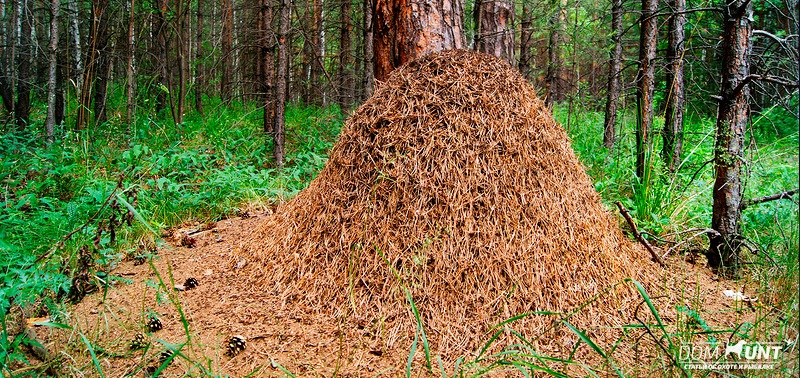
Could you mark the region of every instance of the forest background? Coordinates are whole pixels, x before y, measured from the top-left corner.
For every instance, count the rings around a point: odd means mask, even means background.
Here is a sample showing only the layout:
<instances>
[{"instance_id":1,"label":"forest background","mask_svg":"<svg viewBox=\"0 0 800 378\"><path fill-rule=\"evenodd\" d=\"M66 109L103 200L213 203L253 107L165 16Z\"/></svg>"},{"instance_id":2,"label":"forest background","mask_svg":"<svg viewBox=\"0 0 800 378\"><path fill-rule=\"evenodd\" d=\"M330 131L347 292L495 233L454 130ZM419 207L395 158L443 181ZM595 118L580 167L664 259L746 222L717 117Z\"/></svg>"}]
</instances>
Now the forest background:
<instances>
[{"instance_id":1,"label":"forest background","mask_svg":"<svg viewBox=\"0 0 800 378\"><path fill-rule=\"evenodd\" d=\"M161 0L0 0L0 267L0 311L3 322L0 361L24 360L23 337L7 337L4 319L12 307L34 305L49 314L59 314L67 300L83 297L75 278L88 268L92 285L102 285L120 260L150 255L163 229L194 222L204 223L275 205L299 192L321 168L347 114L369 97L377 81L414 54L403 55L403 24L418 22L419 14L392 13L412 6L402 0L326 1L259 0L183 1ZM786 324L796 329L798 262L798 43L798 5L793 0L714 1L531 0L486 2L472 1L424 4L458 22L446 25L455 37L444 46L479 50L505 58L533 84L573 140L573 146L610 210L617 200L627 207L651 243L675 253L708 255L709 264L735 277L750 276L785 295ZM80 250L91 251L91 264L82 263ZM733 195L736 203L720 202Z\"/></svg>"}]
</instances>

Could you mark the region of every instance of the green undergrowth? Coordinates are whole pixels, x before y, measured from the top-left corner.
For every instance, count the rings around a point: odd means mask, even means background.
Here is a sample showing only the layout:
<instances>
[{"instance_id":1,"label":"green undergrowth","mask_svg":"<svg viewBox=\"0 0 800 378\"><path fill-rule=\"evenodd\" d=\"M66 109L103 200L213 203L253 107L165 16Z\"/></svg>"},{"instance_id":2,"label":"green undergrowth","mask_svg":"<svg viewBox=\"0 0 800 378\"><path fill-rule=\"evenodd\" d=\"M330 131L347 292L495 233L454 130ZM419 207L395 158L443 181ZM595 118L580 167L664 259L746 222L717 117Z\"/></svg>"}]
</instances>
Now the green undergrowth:
<instances>
[{"instance_id":1,"label":"green undergrowth","mask_svg":"<svg viewBox=\"0 0 800 378\"><path fill-rule=\"evenodd\" d=\"M287 151L285 167L281 170L272 167L271 144L262 132L262 113L259 109L239 106L217 107L205 115L193 114L180 126L166 119L143 118L129 125L117 121L79 132L61 130L55 143L49 146L43 143L42 135L3 129L0 141L0 309L3 326L0 341L0 371L12 363L26 360L20 348L21 336L12 339L6 326L8 312L14 306L26 308L27 315L48 314L56 321L63 302L70 298L71 279L83 269L89 269L92 286L106 285L109 271L126 256L146 255L159 238L161 230L187 223L214 221L234 215L244 206L271 206L292 196L306 186L324 165L342 123L343 115L337 108L319 109L291 106L287 110ZM80 248L88 248L93 261L88 266L80 262Z\"/></svg>"}]
</instances>

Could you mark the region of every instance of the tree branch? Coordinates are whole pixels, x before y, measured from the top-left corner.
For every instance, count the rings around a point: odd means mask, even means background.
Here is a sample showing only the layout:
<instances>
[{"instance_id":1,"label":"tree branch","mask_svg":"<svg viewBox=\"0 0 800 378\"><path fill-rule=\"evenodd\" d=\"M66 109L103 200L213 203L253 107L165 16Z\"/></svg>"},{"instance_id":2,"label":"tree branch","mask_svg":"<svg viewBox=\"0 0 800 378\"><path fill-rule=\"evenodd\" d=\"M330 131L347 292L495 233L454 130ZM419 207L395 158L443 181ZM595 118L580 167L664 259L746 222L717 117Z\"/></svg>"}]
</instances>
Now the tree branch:
<instances>
[{"instance_id":1,"label":"tree branch","mask_svg":"<svg viewBox=\"0 0 800 378\"><path fill-rule=\"evenodd\" d=\"M754 199L751 199L743 201L740 206L740 210L744 210L748 207L752 205L758 204L771 201L785 199L790 199L800 188L796 188L791 190L775 194Z\"/></svg>"},{"instance_id":2,"label":"tree branch","mask_svg":"<svg viewBox=\"0 0 800 378\"><path fill-rule=\"evenodd\" d=\"M665 264L654 250L650 244L641 234L638 230L634 222L629 213L622 204L621 202L617 201L616 204L620 212L626 220L631 228L632 231L637 240L648 250L652 257L653 261L656 261L660 266L665 266Z\"/></svg>"},{"instance_id":3,"label":"tree branch","mask_svg":"<svg viewBox=\"0 0 800 378\"><path fill-rule=\"evenodd\" d=\"M752 74L745 77L733 90L730 97L735 97L744 87L754 80L769 82L787 87L788 88L798 88L798 82L788 80L778 77L766 75Z\"/></svg>"}]
</instances>

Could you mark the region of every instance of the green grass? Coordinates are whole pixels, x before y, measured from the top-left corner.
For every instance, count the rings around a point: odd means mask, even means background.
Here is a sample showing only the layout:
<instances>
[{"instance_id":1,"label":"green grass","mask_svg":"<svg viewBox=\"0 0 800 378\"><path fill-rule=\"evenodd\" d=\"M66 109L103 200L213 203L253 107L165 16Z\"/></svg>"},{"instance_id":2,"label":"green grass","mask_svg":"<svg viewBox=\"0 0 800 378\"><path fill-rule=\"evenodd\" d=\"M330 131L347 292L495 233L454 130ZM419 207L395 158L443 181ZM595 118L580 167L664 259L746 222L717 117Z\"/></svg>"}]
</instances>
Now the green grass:
<instances>
[{"instance_id":1,"label":"green grass","mask_svg":"<svg viewBox=\"0 0 800 378\"><path fill-rule=\"evenodd\" d=\"M113 120L97 129L77 133L61 131L57 143L45 147L41 135L0 130L0 277L0 312L4 329L0 338L0 371L24 365L23 338L9 339L6 329L6 315L13 304L31 306L36 311L50 313L52 322L58 323L74 272L79 271L78 252L81 247L92 248L95 264L91 273L103 278L123 257L146 253L146 244L158 239L158 231L189 222L206 222L230 216L251 203L266 206L289 198L305 187L322 168L344 120L337 108L321 109L292 106L287 110L287 163L282 171L271 167L271 146L261 131L261 113L257 108L239 105L227 107L209 105L207 115L190 114L183 125L174 125L169 119L142 117L130 126ZM714 120L690 119L686 126L683 160L676 175L667 174L659 158L660 140L657 136L652 163L653 177L646 185L638 184L634 176L632 114L622 114L618 143L610 152L602 147L603 114L576 107L570 117L573 146L610 211L615 200L625 203L643 230L659 236L693 228L707 228L710 222ZM795 337L798 323L798 206L790 201L777 201L749 207L742 219L744 235L760 252L746 255L748 275L762 283L757 292L780 311L779 337ZM798 187L798 130L778 108L757 119L747 149L748 176L744 197L754 198ZM412 311L417 318L428 371L453 376L479 376L498 369L513 368L531 375L536 371L557 376L565 373L551 366L575 364L590 374L608 375L578 361L557 361L534 350L524 339L497 354L474 361L461 360L451 367L433 363L418 312ZM751 340L774 336L775 324L761 321L740 330ZM603 358L609 346L594 344L584 333L565 321L561 323ZM680 334L667 337L665 343L691 336L695 328L685 327ZM701 248L708 242L702 236L687 243L686 248ZM556 107L555 119L566 122L567 106ZM703 320L685 308L682 317L703 325ZM614 375L628 375L610 361ZM412 343L409 364L421 341ZM408 365L404 371L411 376L414 366ZM483 350L491 348L491 338ZM49 256L38 263L37 257ZM412 297L408 304L415 310ZM762 314L762 320L774 315Z\"/></svg>"}]
</instances>

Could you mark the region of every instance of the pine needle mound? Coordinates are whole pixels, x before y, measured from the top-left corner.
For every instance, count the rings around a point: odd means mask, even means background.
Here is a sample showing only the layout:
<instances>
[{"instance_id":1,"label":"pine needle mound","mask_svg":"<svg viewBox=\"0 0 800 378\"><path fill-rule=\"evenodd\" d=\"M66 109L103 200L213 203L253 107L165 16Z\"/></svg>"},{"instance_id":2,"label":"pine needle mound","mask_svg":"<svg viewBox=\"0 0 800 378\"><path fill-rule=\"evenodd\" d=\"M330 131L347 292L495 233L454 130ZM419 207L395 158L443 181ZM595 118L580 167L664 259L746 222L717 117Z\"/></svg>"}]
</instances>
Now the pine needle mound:
<instances>
[{"instance_id":1,"label":"pine needle mound","mask_svg":"<svg viewBox=\"0 0 800 378\"><path fill-rule=\"evenodd\" d=\"M567 312L582 308L569 322L611 341L604 329L634 322L630 315L641 300L628 284L613 286L628 277L649 281L642 273L655 268L641 250L624 238L613 215L605 209L587 174L571 148L569 138L522 76L505 62L489 55L466 51L449 51L429 55L397 69L347 121L326 165L310 186L280 208L258 229L243 247L257 261L251 284L285 301L286 308L338 317L359 327L373 327L383 346L407 348L417 326L409 302L409 296L421 314L428 337L436 350L455 353L474 352L491 327L515 315L535 311ZM553 316L532 316L520 320L522 334L537 336L549 331ZM543 338L537 345L569 350L569 331Z\"/></svg>"}]
</instances>

